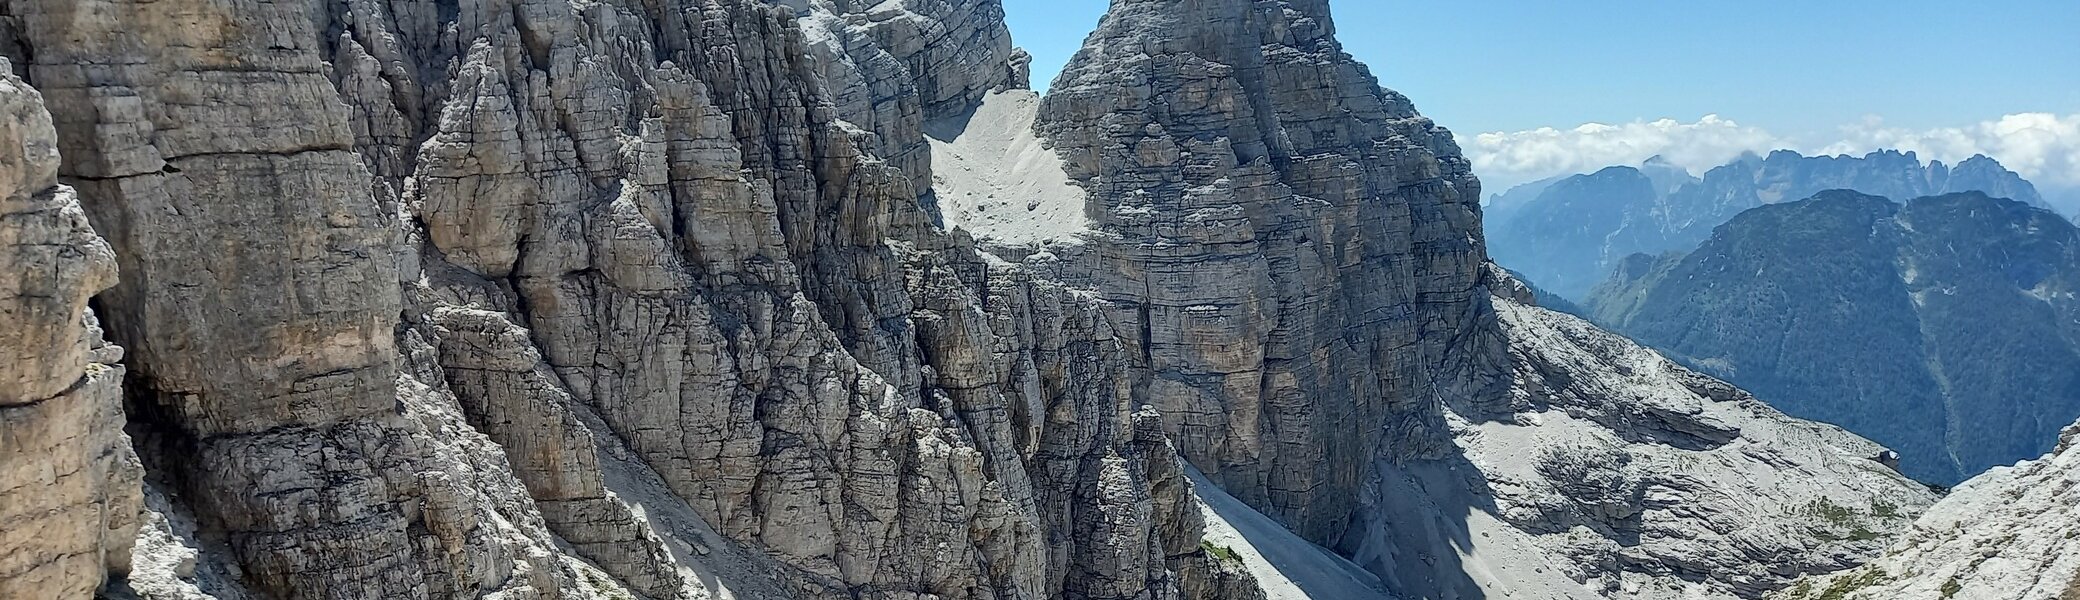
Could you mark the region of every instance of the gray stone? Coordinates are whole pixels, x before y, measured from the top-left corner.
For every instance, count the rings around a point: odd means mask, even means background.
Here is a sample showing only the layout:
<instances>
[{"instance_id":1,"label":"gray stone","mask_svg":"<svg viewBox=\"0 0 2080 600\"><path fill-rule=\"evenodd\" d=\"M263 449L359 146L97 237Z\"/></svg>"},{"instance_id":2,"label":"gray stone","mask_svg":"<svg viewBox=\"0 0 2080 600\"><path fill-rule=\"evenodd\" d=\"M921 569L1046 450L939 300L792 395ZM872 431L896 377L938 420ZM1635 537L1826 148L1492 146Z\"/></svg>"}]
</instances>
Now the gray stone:
<instances>
[{"instance_id":1,"label":"gray stone","mask_svg":"<svg viewBox=\"0 0 2080 600\"><path fill-rule=\"evenodd\" d=\"M115 255L90 226L73 189L57 184L57 138L42 96L13 74L11 64L0 57L0 345L8 355L0 364L0 597L87 597L109 576L129 572L141 501L139 462L123 429L121 348L106 343L87 299L114 283Z\"/></svg>"}]
</instances>

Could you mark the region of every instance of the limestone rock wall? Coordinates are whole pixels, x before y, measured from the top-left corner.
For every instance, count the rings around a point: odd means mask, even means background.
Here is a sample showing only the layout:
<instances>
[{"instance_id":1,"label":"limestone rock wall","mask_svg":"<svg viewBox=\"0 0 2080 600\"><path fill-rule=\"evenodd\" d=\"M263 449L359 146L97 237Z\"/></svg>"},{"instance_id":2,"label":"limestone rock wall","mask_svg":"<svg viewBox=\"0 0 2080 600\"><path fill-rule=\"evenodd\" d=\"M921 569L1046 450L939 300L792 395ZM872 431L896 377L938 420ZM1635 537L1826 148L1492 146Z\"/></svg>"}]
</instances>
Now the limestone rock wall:
<instances>
[{"instance_id":1,"label":"limestone rock wall","mask_svg":"<svg viewBox=\"0 0 2080 600\"><path fill-rule=\"evenodd\" d=\"M1405 97L1386 90L1336 43L1327 2L1294 0L1119 0L1043 100L1035 130L1060 156L1067 176L1085 191L1092 229L1071 242L991 249L1104 298L1133 362L1134 398L1157 409L1181 453L1223 489L1317 544L1331 547L1379 577L1389 592L1412 597L1755 598L1803 574L1841 570L1873 557L1896 526L1929 502L1929 492L1881 463L1883 449L1853 435L1784 417L1730 386L1687 371L1585 323L1524 306L1530 290L1485 260L1477 186L1449 133L1419 115ZM1816 510L1842 521L1813 522Z\"/></svg>"},{"instance_id":2,"label":"limestone rock wall","mask_svg":"<svg viewBox=\"0 0 2080 600\"><path fill-rule=\"evenodd\" d=\"M261 593L283 598L472 596L553 597L574 584L557 560L553 542L498 454L471 450L468 438L439 434L452 401L398 371L397 215L373 196L346 111L328 79L315 24L302 6L277 3L67 1L11 2L7 11L19 20L29 79L51 99L65 176L111 241L120 271L116 287L99 296L111 337L130 348L129 414L147 462L237 559L245 582Z\"/></svg>"},{"instance_id":3,"label":"limestone rock wall","mask_svg":"<svg viewBox=\"0 0 2080 600\"><path fill-rule=\"evenodd\" d=\"M53 109L48 135L26 111L22 163L5 162L0 258L38 266L0 288L0 341L32 349L30 367L0 371L0 425L54 458L0 471L0 484L29 481L49 509L23 513L57 548L0 558L0 585L64 586L62 596L167 598L476 598L1255 599L1265 594L1248 570L1204 543L1204 517L1180 454L1237 497L1314 542L1340 551L1403 595L1675 598L1752 596L1797 574L1846 567L1876 549L1873 540L1785 541L1781 506L1723 498L1895 498L1909 511L1926 495L1861 455L1878 450L1850 436L1813 432L1577 322L1557 321L1489 294L1521 289L1484 262L1475 182L1450 138L1339 50L1323 0L1120 0L1042 105L1031 137L993 125L999 142L1051 146L1091 202L1075 248L989 248L937 224L927 130L968 119L989 93L1025 86L1024 56L1010 47L997 1L511 0L0 0L0 47ZM1765 468L1813 475L1813 484L1739 484ZM95 340L89 295L123 358ZM141 485L121 432L126 423L151 480ZM22 107L30 92L8 80L0 106Z\"/></svg>"},{"instance_id":4,"label":"limestone rock wall","mask_svg":"<svg viewBox=\"0 0 2080 600\"><path fill-rule=\"evenodd\" d=\"M12 0L0 12L30 81L60 102L55 128L63 169L110 238L121 282L102 296L113 338L133 349L129 420L170 504L153 512L152 547L231 563L199 571L239 580L217 588L277 598L647 597L1221 598L1254 591L1247 575L1224 573L1201 546L1196 501L1155 415L1134 406L1125 347L1096 301L979 254L963 236L942 233L918 198L930 180L920 119L965 110L989 90L1023 86L1022 56L1010 49L996 2L826 3L795 9L742 0L640 2L351 0L310 5L252 0ZM196 568L155 569L183 582L137 581L132 593L214 593ZM656 476L671 498L629 497L628 465ZM686 507L718 541L654 518ZM888 84L863 97L833 94L839 76ZM105 277L72 277L80 307Z\"/></svg>"},{"instance_id":5,"label":"limestone rock wall","mask_svg":"<svg viewBox=\"0 0 2080 600\"><path fill-rule=\"evenodd\" d=\"M1435 413L1439 384L1432 376L1486 294L1476 285L1484 259L1477 213L1478 185L1448 132L1418 115L1408 99L1385 89L1337 44L1325 1L1135 0L1117 2L1044 100L1038 127L1065 159L1067 173L1090 192L1092 284L1110 303L1143 379L1137 392L1162 412L1182 453L1224 489L1318 542L1340 535L1384 439Z\"/></svg>"},{"instance_id":6,"label":"limestone rock wall","mask_svg":"<svg viewBox=\"0 0 2080 600\"><path fill-rule=\"evenodd\" d=\"M815 54L840 119L876 134L871 149L881 158L903 170L917 191L928 194L931 183L931 156L921 134L926 123L969 111L987 91L1028 88L1027 59L1021 50L1014 49L1004 22L1001 0L930 0L922 2L893 2L882 0L790 0L779 3L797 11L811 51Z\"/></svg>"},{"instance_id":7,"label":"limestone rock wall","mask_svg":"<svg viewBox=\"0 0 2080 600\"><path fill-rule=\"evenodd\" d=\"M0 597L83 597L95 591L107 576L127 573L141 499L139 462L123 432L121 347L106 343L88 298L115 283L115 255L89 224L74 190L58 183L57 137L41 95L5 68L0 68L0 345L8 355L0 364L0 549ZM12 67L1 57L0 67Z\"/></svg>"}]
</instances>

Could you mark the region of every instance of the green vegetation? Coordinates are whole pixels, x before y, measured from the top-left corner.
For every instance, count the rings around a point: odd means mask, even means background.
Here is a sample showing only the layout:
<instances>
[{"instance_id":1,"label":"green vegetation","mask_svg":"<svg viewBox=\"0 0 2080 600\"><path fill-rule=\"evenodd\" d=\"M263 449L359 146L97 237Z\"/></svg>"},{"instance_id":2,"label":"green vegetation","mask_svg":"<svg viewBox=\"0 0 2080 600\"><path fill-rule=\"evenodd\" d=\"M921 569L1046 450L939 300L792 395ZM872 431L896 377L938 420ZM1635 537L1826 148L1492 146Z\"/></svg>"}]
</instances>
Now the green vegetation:
<instances>
[{"instance_id":1,"label":"green vegetation","mask_svg":"<svg viewBox=\"0 0 2080 600\"><path fill-rule=\"evenodd\" d=\"M1942 598L1946 599L1951 598L1961 591L1962 587L1955 576L1951 576L1940 588Z\"/></svg>"},{"instance_id":2,"label":"green vegetation","mask_svg":"<svg viewBox=\"0 0 2080 600\"><path fill-rule=\"evenodd\" d=\"M1824 497L1815 500L1806 506L1806 512L1838 527L1848 527L1855 523L1856 510L1835 504L1829 499Z\"/></svg>"},{"instance_id":3,"label":"green vegetation","mask_svg":"<svg viewBox=\"0 0 2080 600\"><path fill-rule=\"evenodd\" d=\"M1855 509L1839 505L1826 498L1819 498L1803 507L1802 512L1818 519L1824 523L1827 527L1814 529L1814 536L1824 541L1868 541L1880 538L1880 534L1870 529ZM1882 503L1874 504L1872 513L1875 517L1881 508L1897 517L1897 507ZM1846 530L1846 533L1838 533L1837 530Z\"/></svg>"},{"instance_id":4,"label":"green vegetation","mask_svg":"<svg viewBox=\"0 0 2080 600\"><path fill-rule=\"evenodd\" d=\"M1826 587L1816 589L1812 579L1803 579L1787 590L1781 598L1785 600L1850 600L1855 592L1889 581L1890 575L1881 568L1869 567L1864 569L1853 571L1829 581Z\"/></svg>"},{"instance_id":5,"label":"green vegetation","mask_svg":"<svg viewBox=\"0 0 2080 600\"><path fill-rule=\"evenodd\" d=\"M1873 499L1870 511L1871 516L1887 519L1899 518L1903 516L1898 510L1899 506L1881 499Z\"/></svg>"},{"instance_id":6,"label":"green vegetation","mask_svg":"<svg viewBox=\"0 0 2080 600\"><path fill-rule=\"evenodd\" d=\"M1228 562L1240 562L1239 558L1232 548L1215 544L1210 541L1202 539L1202 547L1206 552L1223 561Z\"/></svg>"}]
</instances>

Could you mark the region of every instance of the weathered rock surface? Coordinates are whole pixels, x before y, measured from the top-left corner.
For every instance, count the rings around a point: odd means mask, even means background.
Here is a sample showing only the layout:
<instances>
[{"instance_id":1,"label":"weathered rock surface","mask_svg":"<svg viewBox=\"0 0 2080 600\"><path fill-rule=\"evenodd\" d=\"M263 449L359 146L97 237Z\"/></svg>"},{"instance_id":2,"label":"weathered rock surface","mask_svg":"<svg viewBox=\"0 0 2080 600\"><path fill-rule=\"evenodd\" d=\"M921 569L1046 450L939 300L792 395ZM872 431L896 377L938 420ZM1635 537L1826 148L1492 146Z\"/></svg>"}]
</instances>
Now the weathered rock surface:
<instances>
[{"instance_id":1,"label":"weathered rock surface","mask_svg":"<svg viewBox=\"0 0 2080 600\"><path fill-rule=\"evenodd\" d=\"M1342 541L1358 562L1424 597L1636 598L1757 598L1804 573L1825 573L1851 567L1873 556L1933 495L1876 460L1886 449L1831 426L1791 419L1728 384L1700 375L1577 318L1498 297L1493 304L1500 329L1478 335L1502 338L1507 353L1496 357L1509 380L1500 397L1449 399L1444 412L1456 453L1383 459L1368 502L1368 518Z\"/></svg>"},{"instance_id":2,"label":"weathered rock surface","mask_svg":"<svg viewBox=\"0 0 2080 600\"><path fill-rule=\"evenodd\" d=\"M106 576L127 573L141 499L139 462L123 429L121 347L107 344L87 299L114 283L115 255L91 227L72 188L58 185L57 137L41 96L13 74L6 59L0 59L0 345L7 357L0 361L0 598L85 597L101 586Z\"/></svg>"},{"instance_id":3,"label":"weathered rock surface","mask_svg":"<svg viewBox=\"0 0 2080 600\"><path fill-rule=\"evenodd\" d=\"M124 592L150 598L242 593L285 598L555 597L1178 598L1252 597L1256 585L1201 548L1196 501L1154 413L1135 410L1123 346L1096 301L974 252L966 238L940 232L920 196L931 180L922 122L972 109L986 93L1024 87L1023 56L1011 50L997 2L817 3L786 10L742 0L682 0L662 3L342 1L311 7L266 1L14 1L5 8L30 80L60 101L55 147L113 242L122 282L103 297L114 338L135 348L131 422L168 489L149 514L148 549L222 562L199 569L159 560ZM69 277L79 309L106 278Z\"/></svg>"},{"instance_id":4,"label":"weathered rock surface","mask_svg":"<svg viewBox=\"0 0 2080 600\"><path fill-rule=\"evenodd\" d=\"M1478 186L1448 133L1417 114L1407 98L1384 89L1337 45L1325 2L1117 1L1042 103L1037 128L1063 156L1066 173L1090 193L1094 227L1089 279L1122 329L1139 374L1136 393L1162 413L1182 454L1230 493L1317 541L1331 540L1347 528L1370 463L1390 438L1432 415L1440 387L1430 366L1443 361L1484 295L1477 284L1483 260L1477 213Z\"/></svg>"},{"instance_id":5,"label":"weathered rock surface","mask_svg":"<svg viewBox=\"0 0 2080 600\"><path fill-rule=\"evenodd\" d=\"M1879 449L1836 431L1784 419L1739 394L1581 324L1490 296L1530 294L1484 261L1475 182L1450 138L1341 51L1320 0L1119 0L1052 96L1034 99L994 1L430 0L4 0L5 49L52 100L60 169L110 244L120 279L97 299L113 340L131 347L128 420L153 481L108 486L108 520L69 519L103 564L63 574L82 597L110 570L110 598L486 598L1245 599L1362 594L1663 598L1752 596L1799 574L1848 567L1878 546L1851 527L1789 517L1785 506L1921 506L1925 493L1869 460ZM1044 186L1045 236L972 216ZM10 318L58 365L74 365L72 322ZM62 276L70 312L109 280ZM1018 167L983 177L938 176L938 164L978 169L1003 158ZM1232 495L1201 500L1181 454ZM1238 555L1208 535L1276 539ZM81 426L90 447L119 429Z\"/></svg>"},{"instance_id":6,"label":"weathered rock surface","mask_svg":"<svg viewBox=\"0 0 2080 600\"><path fill-rule=\"evenodd\" d=\"M1787 419L1725 384L1688 372L1584 323L1491 297L1534 294L1484 262L1473 200L1479 192L1451 140L1336 47L1325 6L1311 2L1119 1L1040 106L1036 131L1062 158L1064 174L1088 193L1084 215L1060 216L1048 226L985 217L947 220L982 231L991 250L1103 297L1114 321L1140 333L1127 340L1139 399L1159 409L1181 452L1221 488L1316 544L1333 548L1372 572L1386 592L1416 597L1756 597L1802 574L1847 568L1878 551L1886 519L1901 520L1929 502L1929 492L1877 462L1884 449L1835 429ZM988 134L935 147L939 164L956 164L963 155L1017 155L1022 138ZM1008 186L1003 175L940 181L975 198ZM1809 514L1815 506L1853 506L1868 523L1819 523Z\"/></svg>"},{"instance_id":7,"label":"weathered rock surface","mask_svg":"<svg viewBox=\"0 0 2080 600\"><path fill-rule=\"evenodd\" d=\"M1855 570L1803 582L1775 598L1786 600L1840 599L1847 600L2067 600L2080 596L2080 423L2061 432L2053 451L2040 458L1994 469L1960 485L1923 515L1881 558Z\"/></svg>"},{"instance_id":8,"label":"weathered rock surface","mask_svg":"<svg viewBox=\"0 0 2080 600\"><path fill-rule=\"evenodd\" d=\"M1952 485L1981 471L2043 454L2062 425L2080 417L2080 352L2075 285L2080 285L2080 230L2052 212L1975 192L1913 199L1901 203L1845 191L1829 191L1803 201L1776 204L1742 213L1690 254L1631 258L1594 296L1593 313L1602 322L1695 367L1740 385L1791 414L1838 424L1899 450L1904 472L1931 482Z\"/></svg>"},{"instance_id":9,"label":"weathered rock surface","mask_svg":"<svg viewBox=\"0 0 2080 600\"><path fill-rule=\"evenodd\" d=\"M1029 84L1024 53L1013 48L1004 21L1001 0L782 0L776 3L797 10L807 43L815 55L839 118L875 134L871 151L904 172L917 192L930 194L934 168L920 132L926 123L970 111L987 92L1026 88Z\"/></svg>"}]
</instances>

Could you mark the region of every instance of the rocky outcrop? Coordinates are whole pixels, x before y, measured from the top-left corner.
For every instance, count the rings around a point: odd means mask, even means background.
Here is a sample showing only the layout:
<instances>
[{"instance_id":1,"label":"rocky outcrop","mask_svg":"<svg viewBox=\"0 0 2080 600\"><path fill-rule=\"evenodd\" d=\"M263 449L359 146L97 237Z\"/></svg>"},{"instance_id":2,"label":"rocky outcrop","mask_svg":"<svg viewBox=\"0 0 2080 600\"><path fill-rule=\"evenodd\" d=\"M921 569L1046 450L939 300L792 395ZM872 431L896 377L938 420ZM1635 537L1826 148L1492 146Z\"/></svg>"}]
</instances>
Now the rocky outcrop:
<instances>
[{"instance_id":1,"label":"rocky outcrop","mask_svg":"<svg viewBox=\"0 0 2080 600\"><path fill-rule=\"evenodd\" d=\"M1368 567L1432 597L1637 598L1756 598L1790 584L1800 574L1834 572L1874 557L1905 523L1932 501L1932 493L1879 462L1887 449L1835 427L1790 418L1726 383L1689 371L1646 349L1579 319L1499 297L1494 302L1497 330L1477 335L1501 337L1506 349L1494 367L1507 372L1508 389L1497 396L1448 399L1443 416L1457 452L1425 458L1383 459L1364 523L1346 536L1344 545Z\"/></svg>"},{"instance_id":2,"label":"rocky outcrop","mask_svg":"<svg viewBox=\"0 0 2080 600\"><path fill-rule=\"evenodd\" d=\"M1124 331L1137 399L1158 409L1179 450L1217 486L1312 542L1332 548L1372 573L1384 593L1416 597L1758 597L1799 575L1847 568L1878 551L1888 520L1902 520L1929 501L1929 492L1877 462L1884 449L1841 431L1788 419L1721 382L1691 373L1577 320L1517 305L1536 294L1484 261L1474 200L1479 191L1451 139L1339 50L1325 6L1311 2L1148 1L1117 2L1039 108L1035 133L1059 154L1061 174L1087 193L1082 215L1061 215L1046 202L990 203L991 195L1043 178L1051 166L1021 159L994 175L941 180L953 197L984 199L947 212L949 224L977 229L995 253L1100 296ZM976 156L1022 157L1026 140L969 125L934 150L941 165ZM1814 506L1855 506L1858 521L1821 522L1809 514ZM1017 103L1008 95L986 98L982 115ZM1344 579L1329 585L1347 595L1367 587ZM1051 215L1051 226L1015 222ZM1286 577L1263 579L1285 590Z\"/></svg>"},{"instance_id":3,"label":"rocky outcrop","mask_svg":"<svg viewBox=\"0 0 2080 600\"><path fill-rule=\"evenodd\" d=\"M110 575L120 576L131 568L130 551L138 526L141 497L139 462L123 429L121 347L106 343L88 299L115 282L115 255L91 227L72 188L58 184L58 140L41 95L12 74L7 59L0 59L0 347L8 350L0 366L0 550L0 597L87 597Z\"/></svg>"},{"instance_id":4,"label":"rocky outcrop","mask_svg":"<svg viewBox=\"0 0 2080 600\"><path fill-rule=\"evenodd\" d=\"M1937 483L1953 484L1989 468L2043 454L2060 426L2080 414L2080 346L2076 346L2074 287L2080 280L2080 230L2050 211L1974 193L1919 198L1901 203L1845 191L1828 191L1808 200L1772 205L1742 213L1689 254L1632 258L1596 294L1593 313L1604 323L1685 362L1740 385L1794 415L1841 425L1899 450L1906 473Z\"/></svg>"},{"instance_id":5,"label":"rocky outcrop","mask_svg":"<svg viewBox=\"0 0 2080 600\"><path fill-rule=\"evenodd\" d=\"M1902 201L1918 197L1977 191L2042 207L2046 204L2034 186L1990 157L1975 156L1952 167L1940 161L1922 162L1913 152L1881 151L1861 156L1805 156L1781 149L1765 156L1747 155L1706 172L1701 180L1657 157L1637 166L1612 166L1595 173L1533 183L1498 197L1487 224L1493 258L1544 288L1580 302L1628 255L1690 251L1741 212L1765 205L1802 200L1826 190L1845 189Z\"/></svg>"},{"instance_id":6,"label":"rocky outcrop","mask_svg":"<svg viewBox=\"0 0 2080 600\"><path fill-rule=\"evenodd\" d=\"M1029 58L1012 47L1000 0L937 0L898 2L871 0L783 0L777 4L795 9L840 119L875 134L870 150L908 175L915 191L931 193L932 158L921 133L927 123L971 111L986 92L1027 88Z\"/></svg>"},{"instance_id":7,"label":"rocky outcrop","mask_svg":"<svg viewBox=\"0 0 2080 600\"><path fill-rule=\"evenodd\" d=\"M1087 276L1122 329L1139 375L1136 394L1161 411L1182 454L1228 492L1288 524L1309 540L1328 541L1347 529L1370 464L1386 443L1409 445L1415 440L1384 439L1420 428L1444 386L1429 367L1445 360L1484 295L1476 285L1484 258L1478 232L1478 186L1448 133L1417 114L1407 98L1386 90L1337 44L1327 8L1322 2L1166 1L1117 1L1042 103L1037 127L1063 156L1066 173L1090 193L1094 229Z\"/></svg>"},{"instance_id":8,"label":"rocky outcrop","mask_svg":"<svg viewBox=\"0 0 2080 600\"><path fill-rule=\"evenodd\" d=\"M1782 505L1920 506L1924 492L1865 459L1879 450L1842 433L1779 418L1723 384L1682 371L1579 323L1491 297L1530 293L1484 261L1474 180L1450 138L1339 50L1324 1L1120 0L1051 96L1034 99L991 0L760 3L752 0L524 1L4 0L5 48L52 99L63 174L110 242L120 281L96 300L130 368L127 422L149 470L131 574L109 578L107 596L153 598L493 598L1244 599L1337 594L1285 569L1330 568L1343 595L1442 597L1543 590L1553 597L1749 597L1794 575L1845 567L1876 548L1847 525L1798 539ZM127 523L113 510L95 551L117 576ZM1027 230L976 213L1020 207L1064 222ZM1199 497L1188 461L1233 496ZM64 279L78 300L109 282L82 275ZM985 169L1001 157L1013 168L970 177L935 171Z\"/></svg>"},{"instance_id":9,"label":"rocky outcrop","mask_svg":"<svg viewBox=\"0 0 2080 600\"><path fill-rule=\"evenodd\" d=\"M552 597L577 585L557 560L553 542L499 453L475 435L435 434L454 425L451 399L399 369L397 218L373 196L345 106L339 103L320 52L317 24L302 7L273 3L21 1L8 6L21 20L30 80L52 100L63 166L116 252L121 281L98 299L112 338L130 348L132 421L148 464L164 475L210 536L226 540L247 584L269 597L440 597L503 594L509 597Z\"/></svg>"},{"instance_id":10,"label":"rocky outcrop","mask_svg":"<svg viewBox=\"0 0 2080 600\"><path fill-rule=\"evenodd\" d=\"M967 110L989 91L1024 87L1023 56L1010 50L996 2L818 3L787 9L738 0L649 3L342 1L316 9L259 1L17 1L7 4L30 80L64 103L56 121L65 166L111 237L123 282L102 296L114 338L135 349L131 422L168 490L148 533L153 549L227 561L238 588L266 597L707 597L716 595L886 598L1221 598L1254 592L1249 576L1223 569L1202 546L1194 497L1156 416L1133 405L1124 346L1095 301L975 252L964 237L942 233L918 198L930 181L922 120ZM126 587L137 594L210 593L214 570L174 567ZM694 530L650 518L659 512L697 515Z\"/></svg>"},{"instance_id":11,"label":"rocky outcrop","mask_svg":"<svg viewBox=\"0 0 2080 600\"><path fill-rule=\"evenodd\" d=\"M1881 558L1855 570L1804 581L1774 598L1785 600L1841 599L1846 600L2067 600L2080 596L2080 423L2063 430L2051 452L2038 459L1997 468L1961 484L1934 506Z\"/></svg>"}]
</instances>

